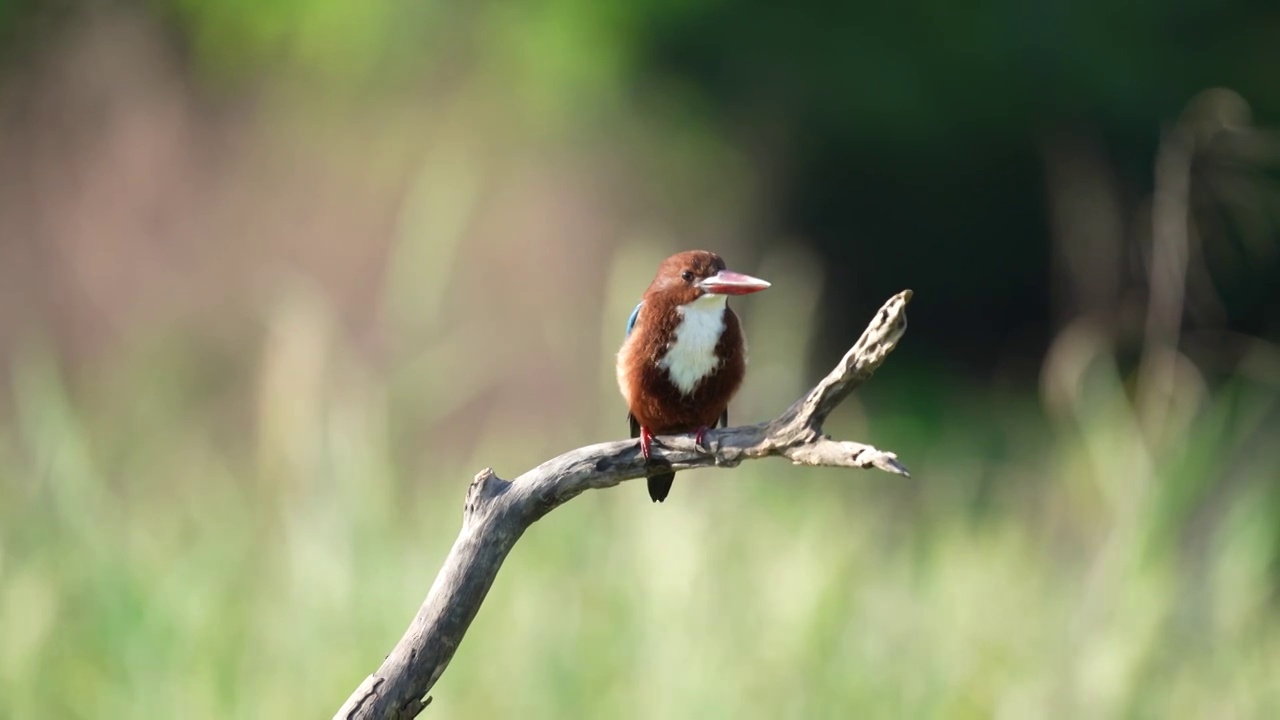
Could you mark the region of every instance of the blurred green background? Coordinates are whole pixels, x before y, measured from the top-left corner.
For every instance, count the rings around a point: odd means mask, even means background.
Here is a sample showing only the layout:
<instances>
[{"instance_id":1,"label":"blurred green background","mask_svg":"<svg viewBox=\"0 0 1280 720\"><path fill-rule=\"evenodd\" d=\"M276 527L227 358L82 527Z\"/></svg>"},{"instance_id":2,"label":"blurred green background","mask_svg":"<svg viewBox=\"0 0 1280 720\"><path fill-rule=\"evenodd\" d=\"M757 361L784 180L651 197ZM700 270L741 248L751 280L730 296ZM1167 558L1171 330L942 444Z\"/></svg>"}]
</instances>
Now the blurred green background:
<instances>
[{"instance_id":1,"label":"blurred green background","mask_svg":"<svg viewBox=\"0 0 1280 720\"><path fill-rule=\"evenodd\" d=\"M612 365L627 313L665 254L703 246L774 285L740 303L753 361L732 417L755 422L774 416L832 365L890 293L916 290L904 346L828 423L831 434L898 451L913 478L761 463L683 474L667 504L651 505L640 482L580 497L535 526L515 549L423 717L816 718L1280 718L1280 138L1280 7L1271 2L985 3L676 2L320 0L0 1L0 718L328 718L401 636L458 530L466 484L485 465L509 478L569 448L626 436Z\"/></svg>"}]
</instances>

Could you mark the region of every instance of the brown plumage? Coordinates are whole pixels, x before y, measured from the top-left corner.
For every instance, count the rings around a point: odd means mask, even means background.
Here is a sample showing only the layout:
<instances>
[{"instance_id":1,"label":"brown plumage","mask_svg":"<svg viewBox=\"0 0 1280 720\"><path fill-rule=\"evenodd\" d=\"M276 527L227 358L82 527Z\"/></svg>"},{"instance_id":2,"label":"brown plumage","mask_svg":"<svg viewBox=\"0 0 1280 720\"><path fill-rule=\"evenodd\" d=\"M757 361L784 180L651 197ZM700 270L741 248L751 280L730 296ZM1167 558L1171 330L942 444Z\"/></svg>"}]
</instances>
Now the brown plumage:
<instances>
[{"instance_id":1,"label":"brown plumage","mask_svg":"<svg viewBox=\"0 0 1280 720\"><path fill-rule=\"evenodd\" d=\"M632 437L640 437L647 458L650 435L696 432L700 443L703 431L717 424L727 425L727 406L743 382L746 366L746 345L737 315L727 307L727 295L752 293L769 286L764 281L728 271L719 255L704 251L688 251L665 259L645 294L617 358L618 385L628 405ZM651 499L662 502L669 492L675 473L652 474L648 481Z\"/></svg>"}]
</instances>

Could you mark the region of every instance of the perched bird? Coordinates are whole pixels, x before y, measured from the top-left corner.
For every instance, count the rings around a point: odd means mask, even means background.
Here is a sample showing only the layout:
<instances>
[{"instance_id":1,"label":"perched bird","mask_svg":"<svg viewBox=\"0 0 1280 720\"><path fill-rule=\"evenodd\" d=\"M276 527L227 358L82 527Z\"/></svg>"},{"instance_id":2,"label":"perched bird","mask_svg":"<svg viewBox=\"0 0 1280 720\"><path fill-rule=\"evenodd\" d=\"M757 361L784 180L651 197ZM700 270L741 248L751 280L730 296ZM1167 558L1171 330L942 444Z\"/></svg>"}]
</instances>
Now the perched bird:
<instances>
[{"instance_id":1,"label":"perched bird","mask_svg":"<svg viewBox=\"0 0 1280 720\"><path fill-rule=\"evenodd\" d=\"M716 423L727 427L727 406L743 380L746 364L745 340L736 314L727 306L728 296L753 293L770 287L770 282L727 270L721 256L707 251L688 251L671 256L660 264L657 274L628 319L625 339L617 357L616 371L619 387L628 407L631 438L639 437L644 458L649 460L654 435L695 432L697 445L703 446L705 432ZM671 472L648 477L648 490L653 501L661 502L668 496L675 474Z\"/></svg>"}]
</instances>

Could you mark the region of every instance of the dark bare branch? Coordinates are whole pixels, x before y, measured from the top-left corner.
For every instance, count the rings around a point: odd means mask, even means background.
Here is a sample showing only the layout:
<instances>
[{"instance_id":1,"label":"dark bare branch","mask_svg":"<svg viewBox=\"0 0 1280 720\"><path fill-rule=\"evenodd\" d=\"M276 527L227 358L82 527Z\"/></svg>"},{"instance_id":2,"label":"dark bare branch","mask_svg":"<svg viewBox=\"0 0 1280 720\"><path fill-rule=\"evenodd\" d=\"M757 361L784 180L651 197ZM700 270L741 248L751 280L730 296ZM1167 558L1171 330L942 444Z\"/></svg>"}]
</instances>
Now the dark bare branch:
<instances>
[{"instance_id":1,"label":"dark bare branch","mask_svg":"<svg viewBox=\"0 0 1280 720\"><path fill-rule=\"evenodd\" d=\"M636 439L591 445L558 456L508 482L487 468L477 475L467 492L461 531L413 622L376 672L364 680L336 714L335 720L407 720L416 717L430 699L424 697L441 676L479 609L504 559L526 529L541 517L586 490L612 487L624 481L643 477L654 468L643 461ZM707 432L708 448L697 449L691 436L663 436L652 446L655 461L677 471L710 466L733 467L748 459L779 456L803 465L878 469L905 476L909 474L893 454L862 443L830 440L821 426L831 411L882 364L905 333L909 289L894 296L882 307L858 341L822 381L778 418L769 422Z\"/></svg>"}]
</instances>

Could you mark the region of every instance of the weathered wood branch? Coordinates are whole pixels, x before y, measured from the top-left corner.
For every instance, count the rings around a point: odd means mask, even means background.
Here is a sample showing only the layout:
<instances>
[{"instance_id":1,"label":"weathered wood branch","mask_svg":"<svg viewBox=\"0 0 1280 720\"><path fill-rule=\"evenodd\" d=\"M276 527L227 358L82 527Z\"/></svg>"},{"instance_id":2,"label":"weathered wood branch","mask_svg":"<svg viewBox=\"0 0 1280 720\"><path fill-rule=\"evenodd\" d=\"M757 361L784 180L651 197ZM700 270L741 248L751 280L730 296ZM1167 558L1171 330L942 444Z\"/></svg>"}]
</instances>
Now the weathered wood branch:
<instances>
[{"instance_id":1,"label":"weathered wood branch","mask_svg":"<svg viewBox=\"0 0 1280 720\"><path fill-rule=\"evenodd\" d=\"M431 699L425 697L444 671L480 607L505 557L527 528L550 511L587 490L612 487L626 480L644 477L651 469L640 456L638 440L597 444L573 450L541 464L510 482L500 479L488 467L474 478L466 497L461 531L413 622L375 673L364 680L337 713L334 720L404 720L415 718ZM893 453L855 442L831 440L823 431L823 423L832 410L881 365L906 331L905 309L912 292L906 289L885 303L854 346L822 381L780 416L766 423L712 431L705 437L710 448L698 449L691 436L663 436L652 446L654 459L678 471L708 466L733 467L745 460L778 455L802 465L874 468L901 475L909 475Z\"/></svg>"}]
</instances>

